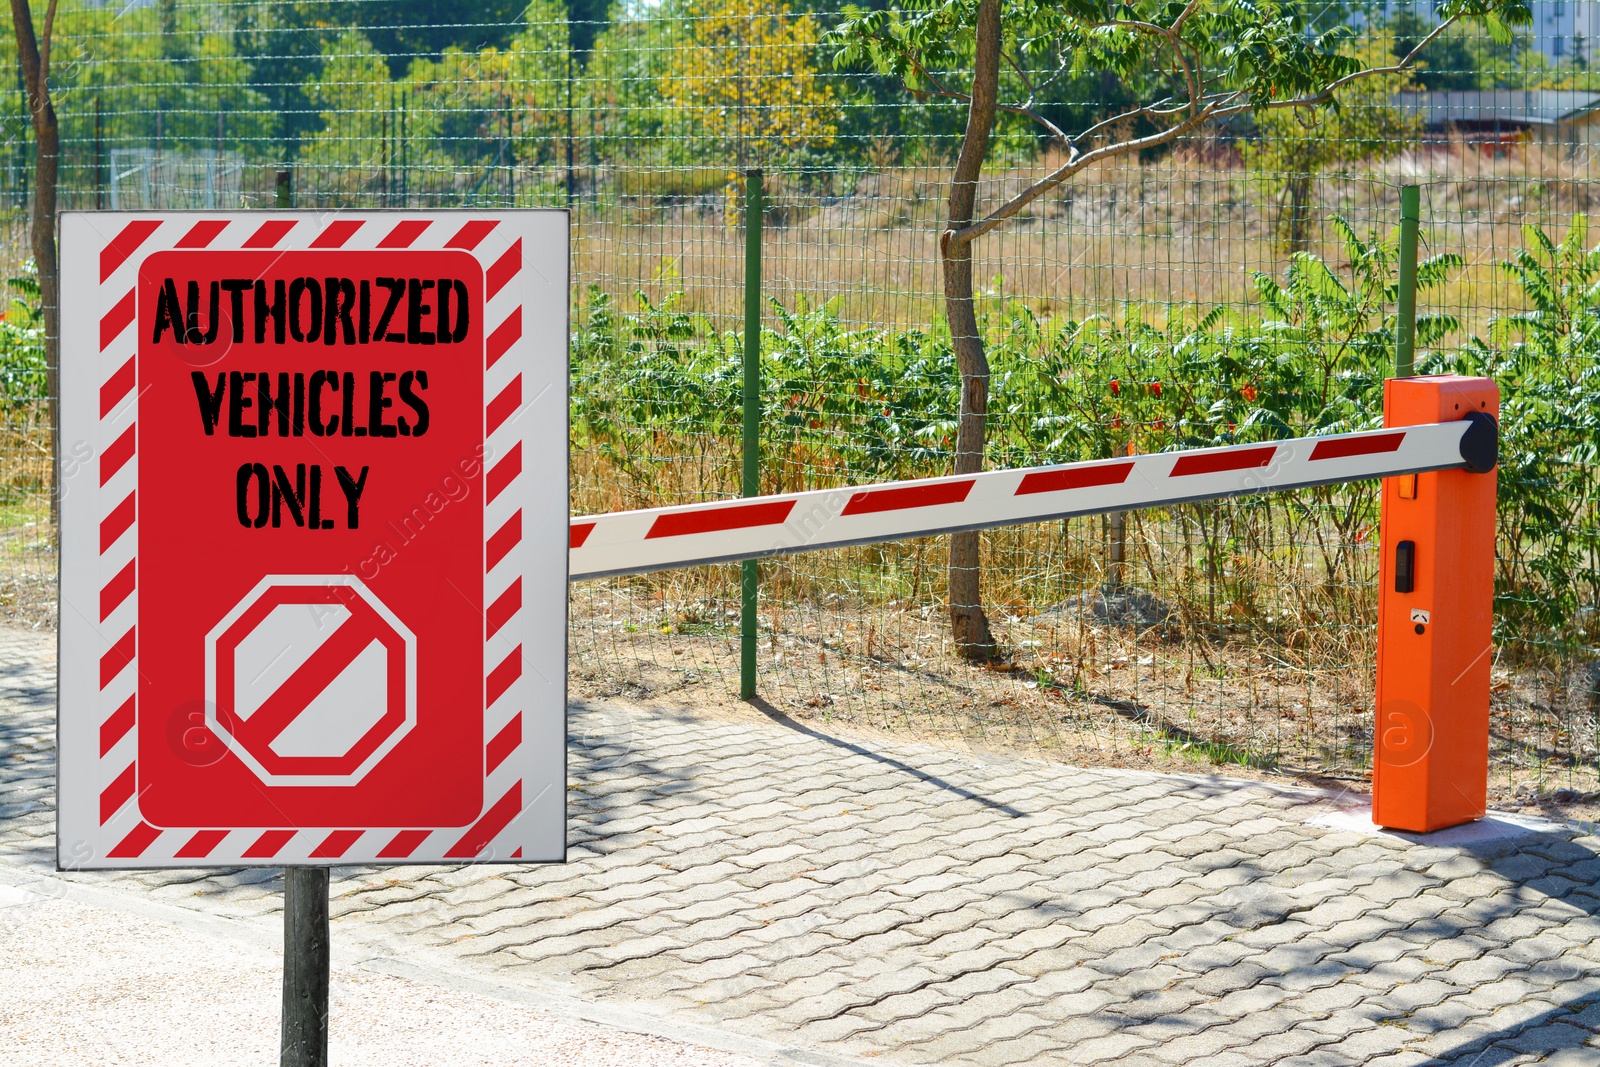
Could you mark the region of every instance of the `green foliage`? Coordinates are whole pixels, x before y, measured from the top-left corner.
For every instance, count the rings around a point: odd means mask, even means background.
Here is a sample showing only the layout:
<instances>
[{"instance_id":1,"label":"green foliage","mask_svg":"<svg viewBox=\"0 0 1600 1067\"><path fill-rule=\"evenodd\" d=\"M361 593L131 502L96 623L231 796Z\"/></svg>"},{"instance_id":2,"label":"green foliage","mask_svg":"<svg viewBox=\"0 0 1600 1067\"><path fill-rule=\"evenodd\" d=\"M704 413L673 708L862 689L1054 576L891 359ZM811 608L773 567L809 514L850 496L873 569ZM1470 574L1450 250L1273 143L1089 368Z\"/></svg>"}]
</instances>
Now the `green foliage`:
<instances>
[{"instance_id":1,"label":"green foliage","mask_svg":"<svg viewBox=\"0 0 1600 1067\"><path fill-rule=\"evenodd\" d=\"M1381 381L1392 373L1395 344L1395 319L1390 309L1397 298L1395 246L1375 238L1361 239L1342 217L1331 220L1342 239L1351 270L1349 283L1319 258L1303 252L1292 257L1283 282L1257 272L1253 276L1266 314L1256 335L1246 335L1245 346L1260 351L1259 365L1271 364L1289 374L1274 386L1295 389L1294 417L1265 403L1257 416L1274 422L1277 430L1289 435L1344 432L1375 427L1381 419ZM1417 264L1418 302L1426 305L1426 293L1444 284L1466 264L1458 253L1441 253ZM1461 329L1458 318L1445 314L1420 314L1416 323L1416 343L1426 349Z\"/></svg>"},{"instance_id":2,"label":"green foliage","mask_svg":"<svg viewBox=\"0 0 1600 1067\"><path fill-rule=\"evenodd\" d=\"M1005 0L1002 6L1002 52L1017 59L1001 91L1014 107L1026 107L1034 95L1034 81L1097 70L1146 81L1153 98L1213 100L1220 94L1258 108L1293 97L1319 94L1334 80L1356 73L1362 67L1343 45L1352 32L1341 25L1318 31L1308 26L1297 5L1265 0L1216 0L1190 5L1164 0L1136 0L1109 8L1089 0ZM894 76L913 94L942 93L959 85L972 62L977 0L904 0L886 11L848 7L846 20L830 35L839 65ZM1444 13L1496 11L1511 21L1527 21L1524 0L1467 4L1459 2L1444 5ZM1170 121L1177 121L1187 110L1172 108Z\"/></svg>"},{"instance_id":3,"label":"green foliage","mask_svg":"<svg viewBox=\"0 0 1600 1067\"><path fill-rule=\"evenodd\" d=\"M1393 365L1394 248L1377 237L1363 238L1337 217L1350 267L1341 273L1308 253L1294 256L1283 278L1254 274L1260 304L1257 312L1168 308L1159 322L1140 304L1081 320L1040 316L1025 304L1000 295L985 302L981 322L991 357L991 458L999 466L1105 458L1133 447L1142 452L1367 429L1380 423L1382 381ZM938 320L928 330L851 328L839 318L839 302L797 298L792 308L773 302L774 327L762 335L763 446L769 470L804 454L809 469L873 478L919 477L946 472L954 432L958 377L947 326ZM606 293L591 287L572 343L575 447L597 449L625 464L659 432L733 439L738 435L741 339L737 333L716 333L705 318L683 309L681 293L656 301L635 293L636 311L619 311ZM1441 286L1464 265L1460 256L1445 253L1419 264L1419 293ZM1460 328L1453 316L1420 316L1417 344L1432 347Z\"/></svg>"},{"instance_id":4,"label":"green foliage","mask_svg":"<svg viewBox=\"0 0 1600 1067\"><path fill-rule=\"evenodd\" d=\"M1371 429L1381 424L1383 381L1393 370L1396 248L1337 219L1345 267L1299 253L1280 276L1254 274L1258 303L1253 310L1123 307L1081 320L1042 316L1002 293L986 301L981 319L992 361L991 458L997 467L1092 459L1118 455ZM1522 660L1544 660L1594 645L1592 610L1600 595L1600 250L1586 248L1587 224L1580 215L1559 243L1535 226L1505 268L1524 294L1528 310L1496 319L1487 335L1451 347L1462 325L1449 315L1422 315L1417 324L1418 361L1425 373L1453 372L1489 376L1502 388L1497 625L1501 647ZM774 327L763 334L763 468L767 492L948 473L956 410L954 359L947 327L897 330L851 328L839 318L838 302L797 299L791 308L773 304ZM739 434L741 338L684 309L677 293L656 302L636 293L634 311L620 311L606 294L591 288L573 339L573 448L608 458L642 494L657 490L663 448L722 458L735 454ZM1333 580L1356 581L1355 548L1375 526L1378 500L1371 484L1324 487L1280 498L1315 530ZM1443 253L1418 264L1419 304L1464 268L1461 256ZM1203 504L1191 510L1213 531L1222 509ZM1214 557L1233 535L1224 528L1204 549ZM736 464L723 459L727 472L731 491Z\"/></svg>"},{"instance_id":5,"label":"green foliage","mask_svg":"<svg viewBox=\"0 0 1600 1067\"><path fill-rule=\"evenodd\" d=\"M810 168L806 181L848 191L860 167L937 162L963 127L965 108L932 87L962 90L976 0L878 1L842 14L818 0L790 0L789 7L745 0L673 0L651 3L604 0L495 0L443 18L419 0L373 3L303 0L206 5L180 0L124 5L64 0L59 16L53 79L65 142L74 147L95 143L95 101L101 113L98 142L108 148L217 149L255 164L295 159L314 167L365 167L366 174L329 193L335 201L372 188L402 108L406 109L408 165L466 172L457 185L471 188L490 167L565 161L569 123L586 150L580 168L636 159L648 140L662 169L707 165L707 151L736 156L740 140L771 162ZM1148 0L1103 11L1093 3L1006 0L1007 47L1018 63L1001 71L1002 95L1021 110L1001 114L992 147L994 159L1027 160L1052 138L1028 114L1097 141L1150 133L1162 124L1146 112L1113 129L1101 123L1183 90L1185 64L1212 90L1265 106L1352 70L1347 30L1338 19L1304 20L1297 5L1274 0L1203 0L1181 27L1184 63L1136 23L1174 18L1184 5ZM1461 0L1444 10L1494 11L1513 22L1522 0ZM1474 70L1528 55L1523 47L1478 45ZM14 129L22 112L18 90L0 87ZM831 57L857 74L846 83L819 70ZM1396 42L1413 32L1398 20L1380 31ZM1300 138L1316 146L1351 140L1337 136ZM15 63L14 44L2 42L0 54ZM1441 50L1469 39L1448 34Z\"/></svg>"},{"instance_id":6,"label":"green foliage","mask_svg":"<svg viewBox=\"0 0 1600 1067\"><path fill-rule=\"evenodd\" d=\"M414 59L439 59L447 50L470 51L494 47L503 48L516 31L517 21L524 11L526 0L475 0L471 5L440 5L437 0L384 0L380 3L350 3L346 0L275 0L269 3L244 3L236 6L245 9L241 14L264 28L272 27L318 39L321 31L329 28L360 33L386 60L391 74L397 78L403 76ZM272 50L282 52L281 42Z\"/></svg>"},{"instance_id":7,"label":"green foliage","mask_svg":"<svg viewBox=\"0 0 1600 1067\"><path fill-rule=\"evenodd\" d=\"M585 68L580 93L591 127L586 133L592 151L602 159L626 159L644 143L659 143L661 147L649 163L669 169L704 164L686 138L668 135L675 129L675 112L658 91L662 80L668 75L671 56L684 42L684 25L680 20L663 17L619 19L598 36ZM717 183L726 181L725 170Z\"/></svg>"},{"instance_id":8,"label":"green foliage","mask_svg":"<svg viewBox=\"0 0 1600 1067\"><path fill-rule=\"evenodd\" d=\"M100 140L111 146L151 147L188 141L257 159L276 122L267 98L251 87L250 63L239 51L231 34L195 6L155 5L122 8L70 0L59 9L51 65L52 92L64 142L89 142L94 136L96 100L101 112ZM6 57L15 70L15 45L12 41Z\"/></svg>"},{"instance_id":9,"label":"green foliage","mask_svg":"<svg viewBox=\"0 0 1600 1067\"><path fill-rule=\"evenodd\" d=\"M571 33L574 50L586 57L593 48L596 40L610 22L618 5L616 0L564 0L564 13L572 28Z\"/></svg>"},{"instance_id":10,"label":"green foliage","mask_svg":"<svg viewBox=\"0 0 1600 1067\"><path fill-rule=\"evenodd\" d=\"M328 42L323 51L323 62L318 75L305 86L309 106L318 113L322 126L303 146L299 157L307 163L365 170L379 164L373 150L376 130L364 128L379 120L371 105L389 94L389 76L385 59L361 30L350 29ZM366 174L352 173L349 178L364 184Z\"/></svg>"},{"instance_id":11,"label":"green foliage","mask_svg":"<svg viewBox=\"0 0 1600 1067\"><path fill-rule=\"evenodd\" d=\"M1586 248L1587 218L1579 215L1558 244L1538 226L1526 226L1524 247L1503 265L1523 294L1528 310L1493 320L1487 338L1472 338L1455 357L1435 360L1432 370L1453 370L1494 378L1502 392L1498 516L1501 546L1497 580L1497 625L1504 635L1519 634L1534 641L1544 652L1564 653L1596 643L1591 612L1600 595L1600 514L1595 477L1600 473L1600 248Z\"/></svg>"},{"instance_id":12,"label":"green foliage","mask_svg":"<svg viewBox=\"0 0 1600 1067\"><path fill-rule=\"evenodd\" d=\"M954 394L950 384L954 361L947 335L931 336L920 331L849 330L838 320L838 301L816 305L801 296L792 310L773 303L778 328L763 335L764 463L775 488L797 488L802 456L812 471L832 469L842 476L911 477L942 461L953 425ZM705 318L682 310L680 293L655 302L642 292L635 294L636 312L618 312L608 295L592 287L572 345L573 426L581 447L594 450L618 465L643 488L654 484L655 468L648 460L656 435L665 432L692 442L707 437L737 438L742 392L742 340L736 332L716 333Z\"/></svg>"},{"instance_id":13,"label":"green foliage","mask_svg":"<svg viewBox=\"0 0 1600 1067\"><path fill-rule=\"evenodd\" d=\"M992 130L1004 146L1008 128L1025 119L1065 158L1051 160L1051 171L989 212L984 221L957 226L943 246L954 254L1097 160L1161 149L1211 124L1249 114L1266 124L1269 141L1282 137L1273 113L1335 108L1340 91L1352 96L1361 82L1392 66L1374 47L1352 48L1353 29L1339 21L1308 17L1305 6L1289 0L1127 0L1108 6L1098 0L900 0L884 10L847 6L844 20L828 35L837 66L891 78L912 96L968 104L985 140L964 142L961 183L975 180L982 171ZM1111 117L1053 116L1045 95L1050 85L1088 74L1109 75L1124 84L1132 102ZM1528 0L1445 0L1435 8L1444 28L1468 21L1480 24L1497 40L1511 40L1511 27L1532 21ZM1290 188L1291 220L1303 219L1309 188L1306 176L1329 160L1297 160L1302 177ZM1356 132L1348 151L1372 152L1397 132L1392 122ZM1304 233L1293 227L1288 242L1297 251L1305 246ZM1393 86L1371 89L1382 99Z\"/></svg>"},{"instance_id":14,"label":"green foliage","mask_svg":"<svg viewBox=\"0 0 1600 1067\"><path fill-rule=\"evenodd\" d=\"M45 353L43 316L39 301L39 288L35 263L30 259L22 266L23 273L8 280L8 286L15 295L8 309L0 315L0 406L7 408L44 402L48 395L48 372Z\"/></svg>"},{"instance_id":15,"label":"green foliage","mask_svg":"<svg viewBox=\"0 0 1600 1067\"><path fill-rule=\"evenodd\" d=\"M798 161L807 153L830 146L837 131L837 108L831 85L819 79L813 62L818 36L817 22L808 14L794 15L782 0L683 0L681 7L686 20L682 44L673 51L659 85L663 98L672 106L680 121L724 158L764 165Z\"/></svg>"}]
</instances>

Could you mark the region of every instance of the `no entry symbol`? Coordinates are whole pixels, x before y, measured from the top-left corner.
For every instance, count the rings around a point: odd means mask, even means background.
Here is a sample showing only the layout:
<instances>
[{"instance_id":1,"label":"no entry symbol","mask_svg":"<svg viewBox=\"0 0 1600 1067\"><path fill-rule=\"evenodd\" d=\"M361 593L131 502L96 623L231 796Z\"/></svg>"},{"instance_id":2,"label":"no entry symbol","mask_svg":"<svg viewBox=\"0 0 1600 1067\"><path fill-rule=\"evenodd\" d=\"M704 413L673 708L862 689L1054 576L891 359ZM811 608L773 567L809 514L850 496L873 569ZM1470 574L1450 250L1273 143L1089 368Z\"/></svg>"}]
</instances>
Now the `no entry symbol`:
<instances>
[{"instance_id":1,"label":"no entry symbol","mask_svg":"<svg viewBox=\"0 0 1600 1067\"><path fill-rule=\"evenodd\" d=\"M361 780L415 726L416 656L414 634L356 578L345 576L268 576L227 614L206 638L206 722L222 741L268 785L352 785Z\"/></svg>"}]
</instances>

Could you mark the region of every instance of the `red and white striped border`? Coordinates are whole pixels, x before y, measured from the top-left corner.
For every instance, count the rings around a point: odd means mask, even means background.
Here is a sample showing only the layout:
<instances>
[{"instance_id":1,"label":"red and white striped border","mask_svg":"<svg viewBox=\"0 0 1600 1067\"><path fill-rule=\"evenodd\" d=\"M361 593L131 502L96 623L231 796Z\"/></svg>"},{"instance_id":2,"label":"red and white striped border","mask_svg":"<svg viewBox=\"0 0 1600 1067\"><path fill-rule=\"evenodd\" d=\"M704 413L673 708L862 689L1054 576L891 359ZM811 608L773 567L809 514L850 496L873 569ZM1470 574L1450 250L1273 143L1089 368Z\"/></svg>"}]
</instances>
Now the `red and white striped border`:
<instances>
[{"instance_id":1,"label":"red and white striped border","mask_svg":"<svg viewBox=\"0 0 1600 1067\"><path fill-rule=\"evenodd\" d=\"M564 855L564 576L549 577L550 559L534 560L539 543L557 544L565 513L553 514L549 500L566 498L565 464L524 465L524 454L566 454L566 235L564 214L547 212L319 214L309 213L170 214L66 213L62 222L64 295L63 358L63 415L61 772L58 781L58 863L64 867L210 866L249 864L552 860ZM484 506L484 808L468 828L241 827L232 829L152 826L137 806L137 508L136 283L143 258L166 249L304 250L460 249L477 257L485 276L484 452L481 475ZM550 641L550 609L558 595L559 637ZM93 318L83 314L91 300L100 310ZM537 800L541 816L527 817Z\"/></svg>"},{"instance_id":2,"label":"red and white striped border","mask_svg":"<svg viewBox=\"0 0 1600 1067\"><path fill-rule=\"evenodd\" d=\"M1049 466L644 510L572 518L569 529L569 576L573 581L1099 513L1465 466L1461 445L1468 422L1439 424Z\"/></svg>"}]
</instances>

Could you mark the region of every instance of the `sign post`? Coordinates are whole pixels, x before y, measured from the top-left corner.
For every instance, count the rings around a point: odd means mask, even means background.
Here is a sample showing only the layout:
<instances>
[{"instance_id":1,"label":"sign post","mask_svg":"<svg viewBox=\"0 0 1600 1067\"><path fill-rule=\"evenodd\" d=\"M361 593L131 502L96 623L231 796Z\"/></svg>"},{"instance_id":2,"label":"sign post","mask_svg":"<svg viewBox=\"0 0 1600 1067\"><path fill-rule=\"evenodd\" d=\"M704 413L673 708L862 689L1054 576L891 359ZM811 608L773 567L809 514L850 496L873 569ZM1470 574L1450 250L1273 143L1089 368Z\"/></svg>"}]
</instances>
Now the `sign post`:
<instances>
[{"instance_id":1,"label":"sign post","mask_svg":"<svg viewBox=\"0 0 1600 1067\"><path fill-rule=\"evenodd\" d=\"M284 1063L326 1061L328 867L335 864L558 861L563 859L567 522L567 220L564 212L371 212L334 215L281 212L64 213L61 224L63 291L70 295L62 332L59 866L79 868L285 866Z\"/></svg>"},{"instance_id":2,"label":"sign post","mask_svg":"<svg viewBox=\"0 0 1600 1067\"><path fill-rule=\"evenodd\" d=\"M328 1040L330 945L328 904L329 870L324 867L287 867L284 878L284 965L282 998L280 1067L326 1067L328 1060Z\"/></svg>"},{"instance_id":3,"label":"sign post","mask_svg":"<svg viewBox=\"0 0 1600 1067\"><path fill-rule=\"evenodd\" d=\"M742 496L753 497L760 495L759 454L761 413L760 383L763 189L763 170L752 169L746 172L743 388L742 430ZM759 570L756 560L746 560L741 563L740 654L740 698L751 701L756 695L756 663L758 615Z\"/></svg>"}]
</instances>

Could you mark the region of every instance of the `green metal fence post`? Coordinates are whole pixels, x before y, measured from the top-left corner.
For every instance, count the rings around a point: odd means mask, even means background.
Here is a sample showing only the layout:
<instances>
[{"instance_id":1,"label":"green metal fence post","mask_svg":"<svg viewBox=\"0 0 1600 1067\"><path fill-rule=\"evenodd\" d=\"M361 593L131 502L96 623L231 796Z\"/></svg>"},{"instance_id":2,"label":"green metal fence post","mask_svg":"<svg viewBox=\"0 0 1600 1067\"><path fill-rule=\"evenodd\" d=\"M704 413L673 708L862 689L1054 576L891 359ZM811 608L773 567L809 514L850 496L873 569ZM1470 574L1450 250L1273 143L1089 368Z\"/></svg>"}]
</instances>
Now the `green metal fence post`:
<instances>
[{"instance_id":1,"label":"green metal fence post","mask_svg":"<svg viewBox=\"0 0 1600 1067\"><path fill-rule=\"evenodd\" d=\"M762 263L763 172L758 168L746 171L743 393L742 496L759 496L760 350ZM756 665L758 570L756 560L742 562L740 674L740 697L746 701L756 695Z\"/></svg>"},{"instance_id":2,"label":"green metal fence post","mask_svg":"<svg viewBox=\"0 0 1600 1067\"><path fill-rule=\"evenodd\" d=\"M1401 187L1401 215L1397 320L1396 377L1408 377L1414 375L1415 314L1418 231L1420 210L1420 191L1418 186L1409 185Z\"/></svg>"}]
</instances>

